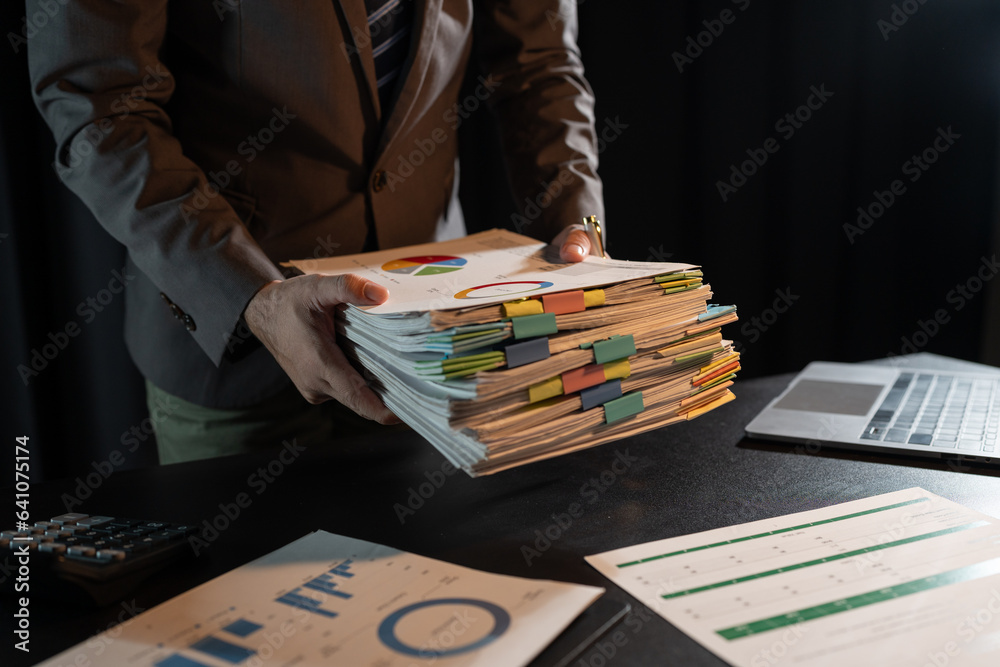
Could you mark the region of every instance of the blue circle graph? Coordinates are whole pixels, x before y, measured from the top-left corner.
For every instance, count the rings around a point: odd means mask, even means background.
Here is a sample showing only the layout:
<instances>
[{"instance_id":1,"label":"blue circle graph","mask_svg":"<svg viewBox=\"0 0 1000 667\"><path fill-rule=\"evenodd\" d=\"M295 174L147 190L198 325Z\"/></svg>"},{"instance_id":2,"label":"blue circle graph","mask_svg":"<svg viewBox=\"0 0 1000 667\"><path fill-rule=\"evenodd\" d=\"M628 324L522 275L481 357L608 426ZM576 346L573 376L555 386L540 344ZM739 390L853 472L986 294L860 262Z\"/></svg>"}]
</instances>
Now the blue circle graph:
<instances>
[{"instance_id":1,"label":"blue circle graph","mask_svg":"<svg viewBox=\"0 0 1000 667\"><path fill-rule=\"evenodd\" d=\"M378 637L386 646L402 654L417 657L442 657L461 654L478 649L500 637L510 626L511 618L507 611L494 603L470 598L446 598L422 601L403 607L386 617L380 625L378 631ZM440 605L465 605L478 607L490 613L494 620L494 625L489 633L475 642L459 647L439 650L413 647L405 644L396 637L395 628L398 622L405 616L420 609Z\"/></svg>"}]
</instances>

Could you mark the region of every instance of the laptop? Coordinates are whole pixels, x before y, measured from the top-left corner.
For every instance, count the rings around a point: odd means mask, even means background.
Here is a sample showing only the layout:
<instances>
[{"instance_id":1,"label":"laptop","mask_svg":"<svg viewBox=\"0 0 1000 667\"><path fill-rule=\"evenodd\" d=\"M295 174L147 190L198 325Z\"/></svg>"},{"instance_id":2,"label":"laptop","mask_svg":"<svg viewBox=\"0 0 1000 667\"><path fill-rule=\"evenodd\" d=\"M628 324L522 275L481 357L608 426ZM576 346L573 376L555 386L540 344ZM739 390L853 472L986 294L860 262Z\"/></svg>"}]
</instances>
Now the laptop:
<instances>
[{"instance_id":1,"label":"laptop","mask_svg":"<svg viewBox=\"0 0 1000 667\"><path fill-rule=\"evenodd\" d=\"M785 391L770 403L745 429L750 437L808 444L816 444L938 457L953 456L1000 464L1000 374L921 368L914 365L895 367L864 364L812 362L796 377Z\"/></svg>"}]
</instances>

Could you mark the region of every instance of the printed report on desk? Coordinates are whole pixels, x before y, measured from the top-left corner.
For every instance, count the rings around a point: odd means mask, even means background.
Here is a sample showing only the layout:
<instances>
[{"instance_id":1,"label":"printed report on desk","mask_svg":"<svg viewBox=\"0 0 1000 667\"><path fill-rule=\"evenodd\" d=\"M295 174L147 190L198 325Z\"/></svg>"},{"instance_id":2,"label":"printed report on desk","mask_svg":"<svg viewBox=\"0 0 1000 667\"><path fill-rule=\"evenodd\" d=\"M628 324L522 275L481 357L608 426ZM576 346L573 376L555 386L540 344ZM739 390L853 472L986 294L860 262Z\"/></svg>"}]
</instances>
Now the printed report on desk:
<instances>
[{"instance_id":1,"label":"printed report on desk","mask_svg":"<svg viewBox=\"0 0 1000 667\"><path fill-rule=\"evenodd\" d=\"M920 489L910 489L802 513L633 546L586 557L596 569L727 662L740 666L912 665L916 666L1000 665L1000 521Z\"/></svg>"}]
</instances>

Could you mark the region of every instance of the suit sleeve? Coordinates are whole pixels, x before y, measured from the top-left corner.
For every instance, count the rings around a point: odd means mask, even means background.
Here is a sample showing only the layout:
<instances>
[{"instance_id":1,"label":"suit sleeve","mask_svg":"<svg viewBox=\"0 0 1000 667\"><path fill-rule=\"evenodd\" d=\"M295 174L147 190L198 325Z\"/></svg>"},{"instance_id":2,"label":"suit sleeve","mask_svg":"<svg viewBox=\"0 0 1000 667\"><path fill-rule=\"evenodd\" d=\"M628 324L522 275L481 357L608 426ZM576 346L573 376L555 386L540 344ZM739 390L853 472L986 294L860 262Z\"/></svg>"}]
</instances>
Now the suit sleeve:
<instances>
[{"instance_id":1,"label":"suit sleeve","mask_svg":"<svg viewBox=\"0 0 1000 667\"><path fill-rule=\"evenodd\" d=\"M520 213L518 232L549 240L565 227L593 214L604 220L602 185L597 173L598 154L595 128L594 95L586 79L577 44L577 16L575 0L490 0L476 5L476 33L479 57L486 73L499 84L490 100L498 118L509 178Z\"/></svg>"},{"instance_id":2,"label":"suit sleeve","mask_svg":"<svg viewBox=\"0 0 1000 667\"><path fill-rule=\"evenodd\" d=\"M174 79L159 57L167 26L167 0L76 0L58 5L58 10L28 42L28 60L34 101L57 141L55 169L66 186L83 200L98 220L127 249L136 265L176 304L194 320L193 338L217 366L225 353L226 335L234 331L246 304L263 284L282 277L228 204L198 166L185 157L182 147L172 134L171 121L163 109L174 89ZM44 0L26 0L28 15L43 11Z\"/></svg>"}]
</instances>

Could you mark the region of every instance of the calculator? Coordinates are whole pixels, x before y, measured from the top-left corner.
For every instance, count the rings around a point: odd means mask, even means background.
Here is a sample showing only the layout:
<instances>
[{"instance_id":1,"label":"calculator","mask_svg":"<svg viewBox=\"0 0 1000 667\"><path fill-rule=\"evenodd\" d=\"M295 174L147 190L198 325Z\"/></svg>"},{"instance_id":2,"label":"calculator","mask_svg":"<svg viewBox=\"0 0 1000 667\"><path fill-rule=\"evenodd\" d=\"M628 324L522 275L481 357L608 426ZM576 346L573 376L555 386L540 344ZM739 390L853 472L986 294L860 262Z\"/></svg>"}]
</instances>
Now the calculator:
<instances>
[{"instance_id":1,"label":"calculator","mask_svg":"<svg viewBox=\"0 0 1000 667\"><path fill-rule=\"evenodd\" d=\"M18 573L23 554L27 554L28 595L65 599L67 588L77 587L97 604L102 606L120 600L134 590L142 580L174 562L193 557L194 553L187 539L196 533L196 527L163 522L76 513L67 513L36 523L30 527L0 532L0 563L8 573L0 582L0 592L18 596Z\"/></svg>"}]
</instances>

